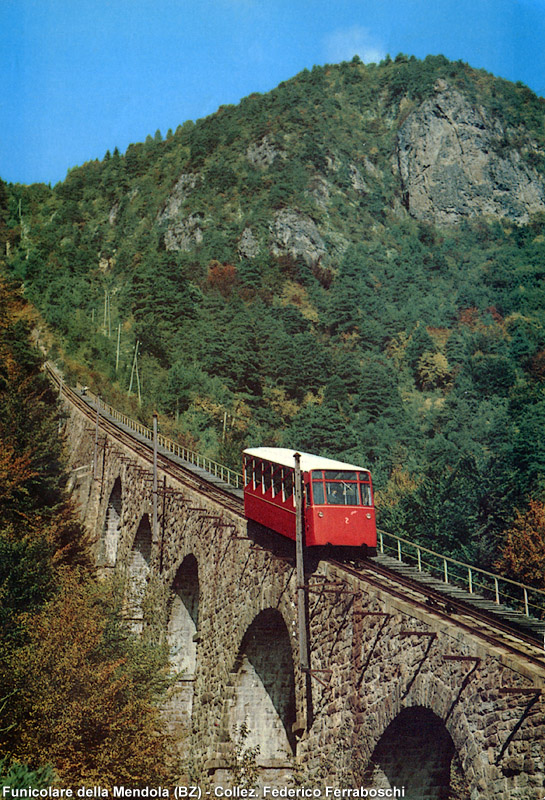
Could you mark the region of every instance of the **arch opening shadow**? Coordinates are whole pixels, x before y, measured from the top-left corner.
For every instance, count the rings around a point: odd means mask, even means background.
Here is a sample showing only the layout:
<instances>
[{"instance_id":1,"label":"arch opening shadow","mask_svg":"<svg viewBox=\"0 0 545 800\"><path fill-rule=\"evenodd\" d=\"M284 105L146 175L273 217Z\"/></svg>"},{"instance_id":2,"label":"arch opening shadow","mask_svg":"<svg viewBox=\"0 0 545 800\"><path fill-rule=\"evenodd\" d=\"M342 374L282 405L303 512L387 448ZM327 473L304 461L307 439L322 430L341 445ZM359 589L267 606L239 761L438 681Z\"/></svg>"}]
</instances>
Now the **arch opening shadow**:
<instances>
[{"instance_id":1,"label":"arch opening shadow","mask_svg":"<svg viewBox=\"0 0 545 800\"><path fill-rule=\"evenodd\" d=\"M448 800L470 798L452 739L442 720L429 709L422 707L413 707L402 710L387 728L376 746L365 772L363 785L379 789L405 789L405 800Z\"/></svg>"},{"instance_id":2,"label":"arch opening shadow","mask_svg":"<svg viewBox=\"0 0 545 800\"><path fill-rule=\"evenodd\" d=\"M144 609L143 603L150 575L152 540L152 534L150 521L147 514L142 517L135 537L128 563L126 597L126 617L132 624L132 628L137 632L141 632L143 628Z\"/></svg>"},{"instance_id":3,"label":"arch opening shadow","mask_svg":"<svg viewBox=\"0 0 545 800\"><path fill-rule=\"evenodd\" d=\"M184 559L177 572L171 587L168 610L166 637L170 653L170 661L172 672L178 675L177 680L171 689L164 709L166 717L172 730L177 730L178 726L187 726L191 717L193 707L194 683L197 664L197 647L199 604L199 586L198 563L194 555L188 555Z\"/></svg>"},{"instance_id":4,"label":"arch opening shadow","mask_svg":"<svg viewBox=\"0 0 545 800\"><path fill-rule=\"evenodd\" d=\"M280 761L284 762L295 753L295 739L292 729L295 718L295 687L293 661L289 633L281 614L276 609L267 609L256 617L245 634L234 667L234 696L230 716L230 735L236 741L243 724L247 733L244 743L245 748L259 747L257 763L263 765Z\"/></svg>"},{"instance_id":5,"label":"arch opening shadow","mask_svg":"<svg viewBox=\"0 0 545 800\"><path fill-rule=\"evenodd\" d=\"M192 555L188 555L183 561L177 572L172 585L168 613L167 636L170 652L170 662L174 671L181 673L181 677L188 678L193 678L196 670L197 635L199 606L199 588L198 565L196 558Z\"/></svg>"},{"instance_id":6,"label":"arch opening shadow","mask_svg":"<svg viewBox=\"0 0 545 800\"><path fill-rule=\"evenodd\" d=\"M97 557L97 566L104 569L112 569L116 566L118 544L120 539L122 514L122 486L121 479L118 477L115 481L108 501L104 523L100 539Z\"/></svg>"}]
</instances>

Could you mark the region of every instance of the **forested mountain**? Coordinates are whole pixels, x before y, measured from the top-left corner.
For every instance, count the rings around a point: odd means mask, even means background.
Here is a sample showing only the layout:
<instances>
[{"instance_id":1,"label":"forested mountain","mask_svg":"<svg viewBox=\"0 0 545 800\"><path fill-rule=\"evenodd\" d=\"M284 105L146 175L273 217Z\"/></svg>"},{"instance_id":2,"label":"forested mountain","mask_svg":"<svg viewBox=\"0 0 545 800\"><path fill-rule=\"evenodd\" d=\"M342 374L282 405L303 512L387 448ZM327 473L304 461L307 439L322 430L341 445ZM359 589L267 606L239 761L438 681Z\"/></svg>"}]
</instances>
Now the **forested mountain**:
<instances>
[{"instance_id":1,"label":"forested mountain","mask_svg":"<svg viewBox=\"0 0 545 800\"><path fill-rule=\"evenodd\" d=\"M382 526L488 567L497 561L513 521L544 500L545 342L543 295L545 268L545 102L527 89L438 56L419 61L402 55L373 66L354 61L307 70L265 95L253 95L206 118L154 137L74 169L56 187L3 185L0 206L7 263L56 336L55 352L67 373L145 417L156 406L169 433L235 467L245 445L291 446L364 464L374 471ZM509 570L523 578L520 568L509 561ZM139 384L143 406L134 398Z\"/></svg>"}]
</instances>

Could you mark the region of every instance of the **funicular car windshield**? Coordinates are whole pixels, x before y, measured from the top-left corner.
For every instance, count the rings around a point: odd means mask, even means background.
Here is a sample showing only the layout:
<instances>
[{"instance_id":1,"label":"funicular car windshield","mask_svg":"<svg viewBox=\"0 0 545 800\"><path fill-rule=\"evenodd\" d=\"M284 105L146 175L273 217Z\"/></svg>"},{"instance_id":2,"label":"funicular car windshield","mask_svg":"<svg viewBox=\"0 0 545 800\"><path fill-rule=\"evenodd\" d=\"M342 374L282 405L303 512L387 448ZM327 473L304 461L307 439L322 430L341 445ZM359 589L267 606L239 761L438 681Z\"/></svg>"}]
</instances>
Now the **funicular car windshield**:
<instances>
[{"instance_id":1,"label":"funicular car windshield","mask_svg":"<svg viewBox=\"0 0 545 800\"><path fill-rule=\"evenodd\" d=\"M314 505L327 505L368 506L372 505L370 479L367 472L361 472L341 470L312 470L312 492Z\"/></svg>"}]
</instances>

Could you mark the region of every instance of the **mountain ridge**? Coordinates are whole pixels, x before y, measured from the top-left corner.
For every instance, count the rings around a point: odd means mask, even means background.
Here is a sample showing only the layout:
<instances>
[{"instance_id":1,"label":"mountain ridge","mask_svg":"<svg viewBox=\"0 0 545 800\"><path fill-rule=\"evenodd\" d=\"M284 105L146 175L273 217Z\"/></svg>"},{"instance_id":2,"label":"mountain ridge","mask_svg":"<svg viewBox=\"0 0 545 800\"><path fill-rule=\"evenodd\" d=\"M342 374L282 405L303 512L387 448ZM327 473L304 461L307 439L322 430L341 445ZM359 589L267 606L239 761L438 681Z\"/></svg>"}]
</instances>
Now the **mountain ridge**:
<instances>
[{"instance_id":1,"label":"mountain ridge","mask_svg":"<svg viewBox=\"0 0 545 800\"><path fill-rule=\"evenodd\" d=\"M545 102L527 89L439 56L419 60L402 55L373 66L359 61L308 69L265 95L253 95L206 118L111 154L73 170L58 186L3 186L2 208L6 262L55 332L67 373L144 417L154 406L164 415L162 424L188 444L235 467L245 445L292 446L367 464L375 473L383 522L443 550L490 565L516 510L544 492L545 450L523 455L543 412L545 213ZM143 408L126 395L137 362L143 387ZM453 535L444 533L445 514Z\"/></svg>"}]
</instances>

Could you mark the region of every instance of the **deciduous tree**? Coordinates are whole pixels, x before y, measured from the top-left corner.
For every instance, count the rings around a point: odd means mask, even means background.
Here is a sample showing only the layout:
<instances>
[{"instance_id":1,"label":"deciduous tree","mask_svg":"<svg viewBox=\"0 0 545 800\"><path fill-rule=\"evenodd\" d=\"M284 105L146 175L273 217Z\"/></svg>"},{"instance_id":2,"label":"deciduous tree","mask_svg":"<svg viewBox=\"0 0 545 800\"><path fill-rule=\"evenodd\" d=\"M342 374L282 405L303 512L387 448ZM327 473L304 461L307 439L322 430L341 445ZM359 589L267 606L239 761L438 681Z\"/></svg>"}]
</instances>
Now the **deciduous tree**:
<instances>
[{"instance_id":1,"label":"deciduous tree","mask_svg":"<svg viewBox=\"0 0 545 800\"><path fill-rule=\"evenodd\" d=\"M545 590L545 503L539 500L534 499L529 501L527 509L523 510L517 510L512 524L506 531L500 559L497 565L499 571L519 581Z\"/></svg>"}]
</instances>

